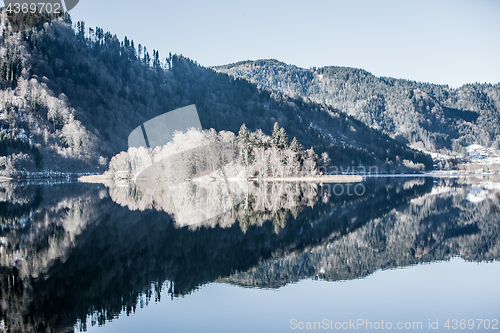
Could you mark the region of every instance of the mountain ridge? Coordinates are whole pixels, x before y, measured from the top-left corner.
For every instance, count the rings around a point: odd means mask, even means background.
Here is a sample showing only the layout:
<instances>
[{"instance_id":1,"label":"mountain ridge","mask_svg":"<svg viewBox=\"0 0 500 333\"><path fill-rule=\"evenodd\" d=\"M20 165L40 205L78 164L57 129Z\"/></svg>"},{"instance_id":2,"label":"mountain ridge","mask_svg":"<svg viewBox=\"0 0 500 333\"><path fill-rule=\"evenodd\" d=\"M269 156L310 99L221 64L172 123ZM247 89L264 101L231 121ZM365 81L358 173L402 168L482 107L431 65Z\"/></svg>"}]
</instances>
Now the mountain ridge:
<instances>
[{"instance_id":1,"label":"mountain ridge","mask_svg":"<svg viewBox=\"0 0 500 333\"><path fill-rule=\"evenodd\" d=\"M306 69L284 63L275 59L263 59L254 61L243 61L231 64L211 67L215 70L237 77L248 79L262 87L290 95L299 95L316 102L332 106L354 117L367 125L380 130L394 138L419 148L434 152L444 151L465 154L465 146L478 143L484 146L499 149L500 139L498 128L500 124L500 83L492 84L466 84L458 88L452 88L448 86L382 76L378 77L363 69L337 66L314 67Z\"/></svg>"}]
</instances>

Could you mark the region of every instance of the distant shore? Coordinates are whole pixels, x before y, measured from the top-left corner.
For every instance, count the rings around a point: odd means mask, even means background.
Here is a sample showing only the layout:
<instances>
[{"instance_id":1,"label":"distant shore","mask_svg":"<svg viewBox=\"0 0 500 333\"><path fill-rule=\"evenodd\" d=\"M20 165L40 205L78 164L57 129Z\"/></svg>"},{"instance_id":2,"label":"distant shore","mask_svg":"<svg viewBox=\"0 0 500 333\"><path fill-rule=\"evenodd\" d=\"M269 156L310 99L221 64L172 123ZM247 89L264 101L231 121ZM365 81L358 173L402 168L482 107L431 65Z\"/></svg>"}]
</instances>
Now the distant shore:
<instances>
[{"instance_id":1,"label":"distant shore","mask_svg":"<svg viewBox=\"0 0 500 333\"><path fill-rule=\"evenodd\" d=\"M447 172L433 171L421 174L377 174L355 175L324 175L314 176L273 178L273 177L264 178L234 179L228 179L231 180L241 180L258 181L309 182L338 183L348 183L359 182L371 178L417 178L424 177L447 178L466 178L473 177L496 176L500 176L498 173L467 173ZM87 183L108 184L113 182L113 178L104 174L98 175L84 175L77 178L79 182ZM0 176L0 182L16 181L20 178L14 177ZM44 179L47 177L33 177L32 179ZM50 179L59 177L49 177Z\"/></svg>"},{"instance_id":2,"label":"distant shore","mask_svg":"<svg viewBox=\"0 0 500 333\"><path fill-rule=\"evenodd\" d=\"M259 180L264 181L273 181L294 182L314 182L337 183L345 183L360 182L364 180L364 176L354 175L320 175L316 176L292 177L262 178Z\"/></svg>"},{"instance_id":3,"label":"distant shore","mask_svg":"<svg viewBox=\"0 0 500 333\"><path fill-rule=\"evenodd\" d=\"M90 175L80 176L78 179L78 181L85 183L98 183L100 184L105 183L112 182L113 178L106 175L102 174L100 175Z\"/></svg>"},{"instance_id":4,"label":"distant shore","mask_svg":"<svg viewBox=\"0 0 500 333\"><path fill-rule=\"evenodd\" d=\"M364 180L364 176L354 175L319 175L317 176L293 177L273 177L257 179L251 178L247 180L273 181L294 182L314 182L337 183L345 183L360 182ZM106 175L86 175L78 178L79 182L90 183L108 183L113 181L112 178Z\"/></svg>"}]
</instances>

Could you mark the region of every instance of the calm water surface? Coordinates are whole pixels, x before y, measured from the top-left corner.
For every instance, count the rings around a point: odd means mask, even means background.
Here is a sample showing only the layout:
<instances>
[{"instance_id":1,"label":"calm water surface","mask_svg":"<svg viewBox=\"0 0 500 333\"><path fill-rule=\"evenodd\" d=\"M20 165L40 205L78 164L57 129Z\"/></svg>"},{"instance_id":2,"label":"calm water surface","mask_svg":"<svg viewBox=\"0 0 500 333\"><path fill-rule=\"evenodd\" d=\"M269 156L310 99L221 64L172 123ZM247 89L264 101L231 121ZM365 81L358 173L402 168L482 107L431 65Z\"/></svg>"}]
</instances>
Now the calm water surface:
<instances>
[{"instance_id":1,"label":"calm water surface","mask_svg":"<svg viewBox=\"0 0 500 333\"><path fill-rule=\"evenodd\" d=\"M59 331L134 332L288 332L310 327L318 331L376 331L383 329L418 331L455 330L491 331L499 328L500 310L500 184L497 178L460 179L400 178L371 179L358 184L247 183L230 185L228 189L217 183L177 185L167 190L158 185L138 187L126 183L109 186L89 184L54 184L0 183L1 253L1 330L13 332Z\"/></svg>"}]
</instances>

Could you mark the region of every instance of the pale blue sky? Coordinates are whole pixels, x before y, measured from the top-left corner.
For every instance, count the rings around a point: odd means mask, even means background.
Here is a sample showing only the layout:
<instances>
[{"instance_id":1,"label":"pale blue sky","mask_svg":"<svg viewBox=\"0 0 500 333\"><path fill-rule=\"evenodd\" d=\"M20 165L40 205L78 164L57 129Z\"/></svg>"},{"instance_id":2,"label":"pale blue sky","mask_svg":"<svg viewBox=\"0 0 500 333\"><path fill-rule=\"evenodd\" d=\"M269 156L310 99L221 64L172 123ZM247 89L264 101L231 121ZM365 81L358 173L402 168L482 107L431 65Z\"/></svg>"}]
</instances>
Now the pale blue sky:
<instances>
[{"instance_id":1,"label":"pale blue sky","mask_svg":"<svg viewBox=\"0 0 500 333\"><path fill-rule=\"evenodd\" d=\"M162 59L170 52L185 55L205 66L218 65L250 59L273 58L305 68L331 65L363 68L378 76L388 76L444 84L456 87L469 82L500 83L500 0L397 1L355 0L296 1L292 0L280 1L221 1L157 1L153 0L129 1L80 0L76 8L71 11L73 21L83 20L91 27L98 26L117 35L121 39L126 36L148 47L149 51L159 49Z\"/></svg>"}]
</instances>

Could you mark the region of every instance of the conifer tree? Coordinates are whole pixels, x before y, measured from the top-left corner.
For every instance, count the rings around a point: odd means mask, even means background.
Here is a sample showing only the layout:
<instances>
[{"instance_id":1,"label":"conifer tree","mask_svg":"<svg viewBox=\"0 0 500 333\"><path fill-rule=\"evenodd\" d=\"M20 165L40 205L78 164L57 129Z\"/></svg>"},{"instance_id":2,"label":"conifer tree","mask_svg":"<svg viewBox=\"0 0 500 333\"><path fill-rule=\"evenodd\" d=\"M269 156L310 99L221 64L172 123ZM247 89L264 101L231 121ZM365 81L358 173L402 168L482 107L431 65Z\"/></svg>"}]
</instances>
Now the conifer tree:
<instances>
[{"instance_id":1,"label":"conifer tree","mask_svg":"<svg viewBox=\"0 0 500 333\"><path fill-rule=\"evenodd\" d=\"M294 152L296 153L296 158L300 160L302 147L296 138L297 137L294 137L290 145L290 149Z\"/></svg>"},{"instance_id":2,"label":"conifer tree","mask_svg":"<svg viewBox=\"0 0 500 333\"><path fill-rule=\"evenodd\" d=\"M250 132L246 126L245 124L242 124L239 131L237 139L238 142L240 147L240 152L244 158L244 162L247 166L253 162L253 147L252 143L250 139Z\"/></svg>"},{"instance_id":3,"label":"conifer tree","mask_svg":"<svg viewBox=\"0 0 500 333\"><path fill-rule=\"evenodd\" d=\"M273 137L273 143L278 149L282 150L288 147L289 144L288 139L286 132L284 128L280 128L278 122L275 122L272 135Z\"/></svg>"}]
</instances>

